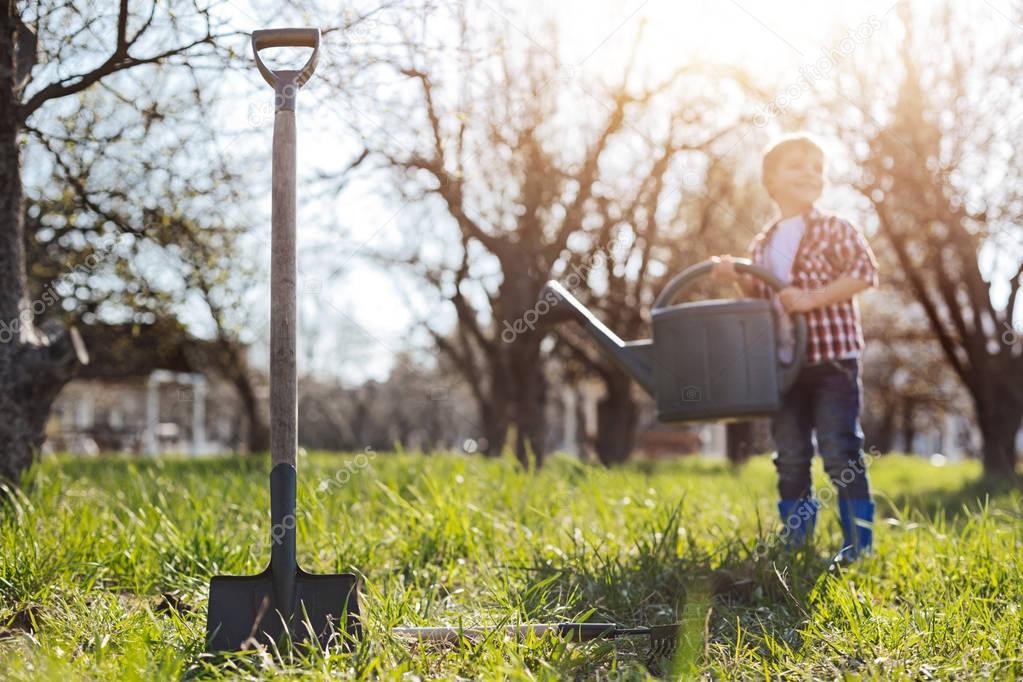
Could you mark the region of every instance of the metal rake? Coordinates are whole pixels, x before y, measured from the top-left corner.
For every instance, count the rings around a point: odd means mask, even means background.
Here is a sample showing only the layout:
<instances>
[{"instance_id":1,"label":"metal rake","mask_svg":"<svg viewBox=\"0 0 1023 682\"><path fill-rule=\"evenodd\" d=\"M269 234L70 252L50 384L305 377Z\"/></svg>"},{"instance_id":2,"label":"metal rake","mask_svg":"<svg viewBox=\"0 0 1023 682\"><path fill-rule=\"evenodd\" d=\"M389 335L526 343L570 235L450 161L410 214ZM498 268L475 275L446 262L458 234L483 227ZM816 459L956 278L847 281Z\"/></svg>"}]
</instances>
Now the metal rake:
<instances>
[{"instance_id":1,"label":"metal rake","mask_svg":"<svg viewBox=\"0 0 1023 682\"><path fill-rule=\"evenodd\" d=\"M672 659L677 649L681 623L656 626L622 627L612 623L587 623L563 622L547 624L532 624L504 627L505 635L522 639L530 635L540 637L550 632L555 632L557 636L575 642L628 637L649 637L649 649L646 661L648 667L656 668L663 659ZM499 630L498 628L416 627L398 627L391 630L392 634L425 642L442 642L458 644L465 640L474 640L483 638Z\"/></svg>"}]
</instances>

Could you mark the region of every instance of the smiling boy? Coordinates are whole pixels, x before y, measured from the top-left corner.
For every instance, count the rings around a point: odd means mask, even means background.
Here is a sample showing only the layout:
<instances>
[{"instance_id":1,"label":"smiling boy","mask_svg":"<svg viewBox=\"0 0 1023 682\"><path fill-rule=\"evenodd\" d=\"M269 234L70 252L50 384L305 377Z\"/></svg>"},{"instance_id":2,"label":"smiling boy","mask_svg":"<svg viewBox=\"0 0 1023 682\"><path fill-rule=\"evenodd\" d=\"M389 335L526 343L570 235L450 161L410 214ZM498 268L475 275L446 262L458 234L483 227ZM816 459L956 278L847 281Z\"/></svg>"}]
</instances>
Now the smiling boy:
<instances>
[{"instance_id":1,"label":"smiling boy","mask_svg":"<svg viewBox=\"0 0 1023 682\"><path fill-rule=\"evenodd\" d=\"M856 294L878 284L876 260L861 232L848 221L815 208L824 186L824 154L820 146L806 133L783 137L768 148L762 160L762 183L778 209L777 218L756 236L751 246L753 263L766 268L788 285L776 297L786 312L805 314L808 330L806 363L771 423L780 498L778 507L790 545L801 546L814 527L819 503L813 496L811 480L814 434L826 471L838 491L839 512L844 538L838 561L852 560L871 548L874 506L863 458L863 435L859 420L862 393L861 356L864 345ZM773 292L758 280L737 274L729 255L714 258L713 275L718 282L736 282L747 295L772 298Z\"/></svg>"}]
</instances>

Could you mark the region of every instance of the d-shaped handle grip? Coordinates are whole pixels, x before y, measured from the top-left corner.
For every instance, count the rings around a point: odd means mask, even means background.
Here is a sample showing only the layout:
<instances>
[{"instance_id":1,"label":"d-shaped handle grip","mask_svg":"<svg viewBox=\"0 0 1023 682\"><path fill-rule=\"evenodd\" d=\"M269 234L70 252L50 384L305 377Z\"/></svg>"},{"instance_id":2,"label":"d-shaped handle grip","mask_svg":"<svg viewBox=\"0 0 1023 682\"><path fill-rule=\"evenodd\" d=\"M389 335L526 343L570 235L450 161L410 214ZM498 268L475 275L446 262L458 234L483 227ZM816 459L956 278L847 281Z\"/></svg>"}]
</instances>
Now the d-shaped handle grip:
<instances>
[{"instance_id":1,"label":"d-shaped handle grip","mask_svg":"<svg viewBox=\"0 0 1023 682\"><path fill-rule=\"evenodd\" d=\"M318 28L278 28L253 31L252 42L254 56L258 70L277 93L276 110L294 110L297 91L313 74L317 63L320 40L320 32ZM264 63L259 54L260 50L273 47L312 47L312 53L304 66L297 70L283 70L273 71Z\"/></svg>"}]
</instances>

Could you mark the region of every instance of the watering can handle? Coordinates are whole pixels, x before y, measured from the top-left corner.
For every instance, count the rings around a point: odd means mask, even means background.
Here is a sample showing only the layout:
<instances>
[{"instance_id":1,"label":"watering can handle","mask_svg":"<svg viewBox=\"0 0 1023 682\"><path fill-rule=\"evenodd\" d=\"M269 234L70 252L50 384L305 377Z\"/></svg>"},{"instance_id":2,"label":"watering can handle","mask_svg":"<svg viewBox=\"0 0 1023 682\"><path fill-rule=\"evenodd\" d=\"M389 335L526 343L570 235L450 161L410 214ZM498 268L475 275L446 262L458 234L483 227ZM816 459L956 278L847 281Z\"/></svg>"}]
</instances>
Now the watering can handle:
<instances>
[{"instance_id":1,"label":"watering can handle","mask_svg":"<svg viewBox=\"0 0 1023 682\"><path fill-rule=\"evenodd\" d=\"M779 386L783 393L789 389L795 381L805 361L807 336L807 324L804 314L789 314L795 326L795 352L791 361L787 363L779 362ZM683 293L690 288L696 279L710 274L712 265L709 260L690 267L670 280L654 301L653 310L666 308ZM778 291L788 286L765 268L754 265L747 259L732 260L737 271L754 276Z\"/></svg>"},{"instance_id":2,"label":"watering can handle","mask_svg":"<svg viewBox=\"0 0 1023 682\"><path fill-rule=\"evenodd\" d=\"M320 39L320 32L318 28L280 28L253 31L251 38L257 68L268 84L274 87L276 95L275 111L289 110L293 112L298 89L307 82L314 72L317 64ZM272 70L264 63L259 54L260 50L275 47L312 47L312 52L304 66L297 70Z\"/></svg>"}]
</instances>

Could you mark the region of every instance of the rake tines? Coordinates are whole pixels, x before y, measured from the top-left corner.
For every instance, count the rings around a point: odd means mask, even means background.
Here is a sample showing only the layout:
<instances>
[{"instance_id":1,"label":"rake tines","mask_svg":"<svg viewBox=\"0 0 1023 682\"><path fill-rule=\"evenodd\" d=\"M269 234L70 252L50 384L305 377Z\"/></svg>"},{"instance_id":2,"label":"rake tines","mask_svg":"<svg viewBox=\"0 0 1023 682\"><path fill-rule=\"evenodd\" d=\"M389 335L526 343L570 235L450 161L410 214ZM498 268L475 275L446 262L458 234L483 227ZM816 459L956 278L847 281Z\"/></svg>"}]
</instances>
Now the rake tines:
<instances>
[{"instance_id":1,"label":"rake tines","mask_svg":"<svg viewBox=\"0 0 1023 682\"><path fill-rule=\"evenodd\" d=\"M678 624L647 627L650 647L646 663L648 668L653 672L660 669L662 661L672 659L678 648L678 640L680 627Z\"/></svg>"}]
</instances>

